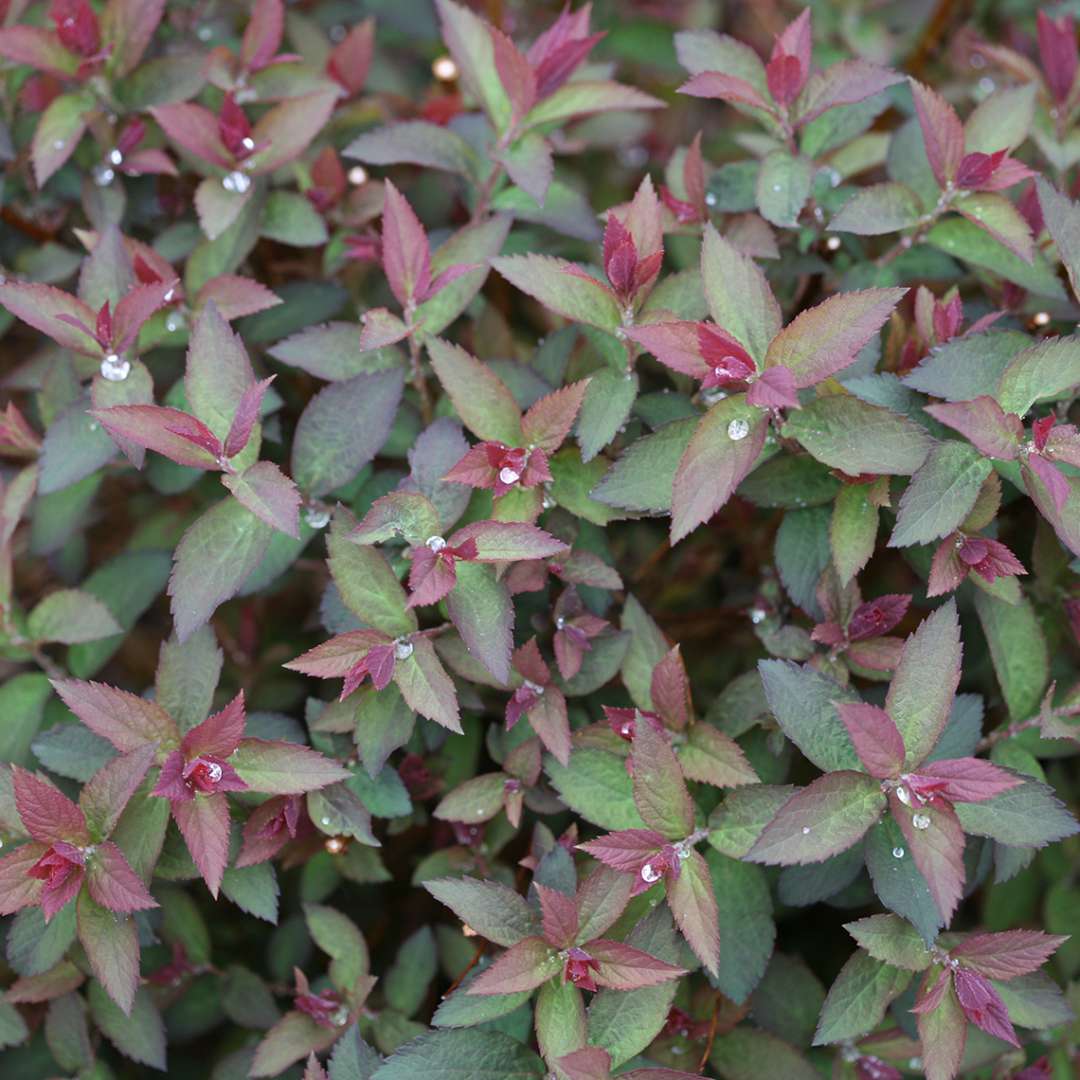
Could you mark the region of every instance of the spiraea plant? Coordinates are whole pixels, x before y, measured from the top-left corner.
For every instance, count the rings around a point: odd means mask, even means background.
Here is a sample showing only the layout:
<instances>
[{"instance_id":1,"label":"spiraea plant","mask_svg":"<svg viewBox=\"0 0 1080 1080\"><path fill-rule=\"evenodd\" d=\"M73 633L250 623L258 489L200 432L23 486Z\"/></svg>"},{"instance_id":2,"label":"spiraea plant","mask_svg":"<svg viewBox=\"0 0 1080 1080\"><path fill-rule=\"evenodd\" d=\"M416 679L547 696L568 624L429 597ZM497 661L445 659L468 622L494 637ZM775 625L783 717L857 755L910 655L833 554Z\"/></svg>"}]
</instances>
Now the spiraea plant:
<instances>
[{"instance_id":1,"label":"spiraea plant","mask_svg":"<svg viewBox=\"0 0 1080 1080\"><path fill-rule=\"evenodd\" d=\"M821 1080L1072 1080L1080 1069L1080 825L1080 337L1080 65L1073 5L864 3L562 2L0 0L0 927L0 1072L5 1077L363 1080Z\"/></svg>"}]
</instances>

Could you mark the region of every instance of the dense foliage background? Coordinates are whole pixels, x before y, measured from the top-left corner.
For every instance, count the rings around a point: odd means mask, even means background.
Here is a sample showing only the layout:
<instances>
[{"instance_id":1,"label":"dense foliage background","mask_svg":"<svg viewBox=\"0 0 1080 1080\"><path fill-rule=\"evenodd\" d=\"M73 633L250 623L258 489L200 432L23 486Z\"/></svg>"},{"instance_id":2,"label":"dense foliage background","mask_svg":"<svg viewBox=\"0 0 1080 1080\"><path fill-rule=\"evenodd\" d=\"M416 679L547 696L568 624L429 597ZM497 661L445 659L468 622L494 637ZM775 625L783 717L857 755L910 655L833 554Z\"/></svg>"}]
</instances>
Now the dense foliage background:
<instances>
[{"instance_id":1,"label":"dense foliage background","mask_svg":"<svg viewBox=\"0 0 1080 1080\"><path fill-rule=\"evenodd\" d=\"M606 0L575 9L513 0L255 0L0 0L0 669L0 1048L3 1076L301 1076L307 1080L688 1077L883 1080L907 1076L1067 1080L1080 1066L1077 839L1080 623L1080 340L1074 334L1080 291L1080 79L1073 3L832 3Z\"/></svg>"}]
</instances>

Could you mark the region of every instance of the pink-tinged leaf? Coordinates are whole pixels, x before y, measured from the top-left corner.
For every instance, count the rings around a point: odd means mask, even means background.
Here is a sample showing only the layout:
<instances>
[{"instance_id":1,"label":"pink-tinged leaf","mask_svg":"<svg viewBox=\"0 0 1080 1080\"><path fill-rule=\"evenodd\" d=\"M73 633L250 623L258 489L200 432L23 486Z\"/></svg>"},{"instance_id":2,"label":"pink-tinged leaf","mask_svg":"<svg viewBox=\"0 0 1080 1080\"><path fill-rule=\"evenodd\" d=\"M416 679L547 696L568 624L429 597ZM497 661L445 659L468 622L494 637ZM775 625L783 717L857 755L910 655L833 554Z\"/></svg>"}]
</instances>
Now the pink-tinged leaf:
<instances>
[{"instance_id":1,"label":"pink-tinged leaf","mask_svg":"<svg viewBox=\"0 0 1080 1080\"><path fill-rule=\"evenodd\" d=\"M574 264L558 258L537 254L494 257L490 260L491 266L519 290L532 297L548 309L572 321L579 322L610 332L622 325L622 311L614 293L608 286L587 274Z\"/></svg>"},{"instance_id":2,"label":"pink-tinged leaf","mask_svg":"<svg viewBox=\"0 0 1080 1080\"><path fill-rule=\"evenodd\" d=\"M959 622L955 602L951 600L931 614L908 639L887 696L886 709L902 735L906 752L906 765L910 768L924 760L936 744L947 723L960 676L962 652Z\"/></svg>"},{"instance_id":3,"label":"pink-tinged leaf","mask_svg":"<svg viewBox=\"0 0 1080 1080\"><path fill-rule=\"evenodd\" d=\"M690 686L680 649L677 644L664 655L654 667L650 683L650 694L655 709L669 728L679 731L684 730L692 718L693 711Z\"/></svg>"},{"instance_id":4,"label":"pink-tinged leaf","mask_svg":"<svg viewBox=\"0 0 1080 1080\"><path fill-rule=\"evenodd\" d=\"M910 605L911 599L910 594L887 594L861 604L855 610L847 626L847 636L850 641L860 641L886 634L897 626L904 617Z\"/></svg>"},{"instance_id":5,"label":"pink-tinged leaf","mask_svg":"<svg viewBox=\"0 0 1080 1080\"><path fill-rule=\"evenodd\" d=\"M940 992L936 994L932 1003L933 1007L925 1010L915 1009L925 1076L930 1080L951 1080L959 1072L966 1042L967 1024L947 971L943 973Z\"/></svg>"},{"instance_id":6,"label":"pink-tinged leaf","mask_svg":"<svg viewBox=\"0 0 1080 1080\"><path fill-rule=\"evenodd\" d=\"M32 842L22 845L0 859L0 915L10 915L22 909L39 903L43 884L41 880L29 876L29 871L49 849L45 844Z\"/></svg>"},{"instance_id":7,"label":"pink-tinged leaf","mask_svg":"<svg viewBox=\"0 0 1080 1080\"><path fill-rule=\"evenodd\" d=\"M579 924L578 940L587 941L598 936L608 929L621 915L626 908L633 894L634 879L628 875L598 864L588 874L579 886L575 897Z\"/></svg>"},{"instance_id":8,"label":"pink-tinged leaf","mask_svg":"<svg viewBox=\"0 0 1080 1080\"><path fill-rule=\"evenodd\" d=\"M131 72L140 61L149 45L161 21L165 6L165 0L113 0L103 9L101 21L101 37L110 51L109 65L114 76L123 76Z\"/></svg>"},{"instance_id":9,"label":"pink-tinged leaf","mask_svg":"<svg viewBox=\"0 0 1080 1080\"><path fill-rule=\"evenodd\" d=\"M125 691L99 683L69 679L52 681L52 685L65 704L91 731L107 740L123 754L150 745L175 746L179 740L179 734L174 721L160 705Z\"/></svg>"},{"instance_id":10,"label":"pink-tinged leaf","mask_svg":"<svg viewBox=\"0 0 1080 1080\"><path fill-rule=\"evenodd\" d=\"M575 899L555 889L536 883L535 888L540 902L543 931L543 935L547 943L556 949L566 948L575 943L578 933L578 914Z\"/></svg>"},{"instance_id":11,"label":"pink-tinged leaf","mask_svg":"<svg viewBox=\"0 0 1080 1080\"><path fill-rule=\"evenodd\" d=\"M569 1080L611 1080L611 1055L605 1050L596 1046L588 1046L557 1058L559 1069Z\"/></svg>"},{"instance_id":12,"label":"pink-tinged leaf","mask_svg":"<svg viewBox=\"0 0 1080 1080\"><path fill-rule=\"evenodd\" d=\"M388 179L384 185L385 198L382 223L382 244L383 268L392 292L403 309L407 309L426 293L431 281L430 246L423 226L407 201Z\"/></svg>"},{"instance_id":13,"label":"pink-tinged leaf","mask_svg":"<svg viewBox=\"0 0 1080 1080\"><path fill-rule=\"evenodd\" d=\"M226 457L231 458L244 449L259 418L261 405L264 395L276 376L271 376L247 387L241 398L224 443L224 452Z\"/></svg>"},{"instance_id":14,"label":"pink-tinged leaf","mask_svg":"<svg viewBox=\"0 0 1080 1080\"><path fill-rule=\"evenodd\" d=\"M109 996L125 1014L130 1014L139 985L140 974L139 970L140 956L138 933L134 919L130 917L120 918L94 901L86 890L79 895L77 910L77 929L79 940L85 951L94 977L102 984Z\"/></svg>"},{"instance_id":15,"label":"pink-tinged leaf","mask_svg":"<svg viewBox=\"0 0 1080 1080\"><path fill-rule=\"evenodd\" d=\"M511 181L529 195L542 207L545 203L554 173L554 160L551 145L547 139L537 132L531 132L518 139L497 158L502 162Z\"/></svg>"},{"instance_id":16,"label":"pink-tinged leaf","mask_svg":"<svg viewBox=\"0 0 1080 1080\"><path fill-rule=\"evenodd\" d=\"M240 50L240 60L244 67L251 71L257 71L268 64L278 51L283 35L285 12L282 0L255 0L250 10L250 17L242 38Z\"/></svg>"},{"instance_id":17,"label":"pink-tinged leaf","mask_svg":"<svg viewBox=\"0 0 1080 1080\"><path fill-rule=\"evenodd\" d=\"M351 28L344 38L331 51L327 64L327 73L338 82L351 94L359 93L366 82L374 52L375 36L375 20L369 17Z\"/></svg>"},{"instance_id":18,"label":"pink-tinged leaf","mask_svg":"<svg viewBox=\"0 0 1080 1080\"><path fill-rule=\"evenodd\" d=\"M761 782L738 743L732 738L704 721L690 726L686 742L678 747L676 752L683 772L687 779L722 787L736 787Z\"/></svg>"},{"instance_id":19,"label":"pink-tinged leaf","mask_svg":"<svg viewBox=\"0 0 1080 1080\"><path fill-rule=\"evenodd\" d=\"M737 395L718 402L706 413L695 430L676 470L673 488L671 542L678 542L721 509L756 463L764 443L767 430L767 414L748 405L743 395Z\"/></svg>"},{"instance_id":20,"label":"pink-tinged leaf","mask_svg":"<svg viewBox=\"0 0 1080 1080\"><path fill-rule=\"evenodd\" d=\"M219 167L227 169L232 167L232 157L222 141L219 130L218 117L207 108L188 102L179 102L151 107L149 111L155 120L169 138L180 147L196 157Z\"/></svg>"},{"instance_id":21,"label":"pink-tinged leaf","mask_svg":"<svg viewBox=\"0 0 1080 1080\"><path fill-rule=\"evenodd\" d=\"M943 188L954 179L964 152L964 132L962 123L952 106L934 91L913 79L909 79L928 160L939 186Z\"/></svg>"},{"instance_id":22,"label":"pink-tinged leaf","mask_svg":"<svg viewBox=\"0 0 1080 1080\"><path fill-rule=\"evenodd\" d=\"M912 773L912 785L918 790L920 781L927 778L930 782L930 791L952 802L982 802L1023 783L1022 779L987 761L971 757L962 757L931 762L919 767L916 773Z\"/></svg>"},{"instance_id":23,"label":"pink-tinged leaf","mask_svg":"<svg viewBox=\"0 0 1080 1080\"><path fill-rule=\"evenodd\" d=\"M31 144L31 157L35 179L39 188L43 186L71 157L77 148L93 115L94 99L84 91L57 95L46 107L39 120Z\"/></svg>"},{"instance_id":24,"label":"pink-tinged leaf","mask_svg":"<svg viewBox=\"0 0 1080 1080\"><path fill-rule=\"evenodd\" d=\"M636 326L626 329L627 337L644 348L671 369L696 379L704 379L711 370L703 357L701 344L702 330L707 324L692 322L666 322ZM738 346L739 353L743 352L742 346Z\"/></svg>"},{"instance_id":25,"label":"pink-tinged leaf","mask_svg":"<svg viewBox=\"0 0 1080 1080\"><path fill-rule=\"evenodd\" d=\"M230 763L244 783L253 790L270 794L291 795L316 790L349 778L351 774L336 762L306 746L282 741L247 738L242 740L230 759Z\"/></svg>"},{"instance_id":26,"label":"pink-tinged leaf","mask_svg":"<svg viewBox=\"0 0 1080 1080\"><path fill-rule=\"evenodd\" d=\"M320 678L341 678L375 646L389 643L391 639L379 631L371 630L357 630L338 635L316 646L295 659L283 665L285 668Z\"/></svg>"},{"instance_id":27,"label":"pink-tinged leaf","mask_svg":"<svg viewBox=\"0 0 1080 1080\"><path fill-rule=\"evenodd\" d=\"M117 352L124 352L134 344L140 329L151 316L173 297L179 285L178 280L174 277L166 281L136 286L127 292L118 302L113 313L113 349Z\"/></svg>"},{"instance_id":28,"label":"pink-tinged leaf","mask_svg":"<svg viewBox=\"0 0 1080 1080\"><path fill-rule=\"evenodd\" d=\"M51 969L38 975L20 977L9 986L5 993L5 1000L11 1004L38 1004L54 1000L79 988L85 981L85 977L70 960L62 960Z\"/></svg>"},{"instance_id":29,"label":"pink-tinged leaf","mask_svg":"<svg viewBox=\"0 0 1080 1080\"><path fill-rule=\"evenodd\" d=\"M586 378L561 388L541 398L530 407L521 420L522 435L526 444L534 445L549 454L558 449L571 431L590 381Z\"/></svg>"},{"instance_id":30,"label":"pink-tinged leaf","mask_svg":"<svg viewBox=\"0 0 1080 1080\"><path fill-rule=\"evenodd\" d=\"M425 638L416 638L413 642L413 655L405 661L397 663L394 670L394 680L407 704L415 711L454 732L461 733L460 716L456 691L453 683L440 662L430 641Z\"/></svg>"},{"instance_id":31,"label":"pink-tinged leaf","mask_svg":"<svg viewBox=\"0 0 1080 1080\"><path fill-rule=\"evenodd\" d=\"M370 351L391 345L410 337L415 331L415 327L411 327L399 317L385 308L371 308L362 315L363 327L360 334L358 345L361 351Z\"/></svg>"},{"instance_id":32,"label":"pink-tinged leaf","mask_svg":"<svg viewBox=\"0 0 1080 1080\"><path fill-rule=\"evenodd\" d=\"M147 890L142 881L131 868L119 847L109 841L96 845L93 855L88 856L86 864L86 884L91 896L98 904L114 913L126 913L158 907L157 903Z\"/></svg>"},{"instance_id":33,"label":"pink-tinged leaf","mask_svg":"<svg viewBox=\"0 0 1080 1080\"><path fill-rule=\"evenodd\" d=\"M989 1034L1017 1047L1021 1046L1009 1018L1007 1008L996 990L986 978L977 972L961 967L953 972L954 989L961 1008L968 1020Z\"/></svg>"},{"instance_id":34,"label":"pink-tinged leaf","mask_svg":"<svg viewBox=\"0 0 1080 1080\"><path fill-rule=\"evenodd\" d=\"M157 749L154 744L149 743L144 746L115 758L107 763L92 776L79 795L79 805L93 834L100 838L110 835L131 798L140 786L155 758Z\"/></svg>"},{"instance_id":35,"label":"pink-tinged leaf","mask_svg":"<svg viewBox=\"0 0 1080 1080\"><path fill-rule=\"evenodd\" d=\"M993 398L985 395L970 401L937 404L925 406L925 411L944 424L962 434L982 453L996 459L1013 460L1018 456L1024 433L1023 425L1019 417L1011 413L1005 413Z\"/></svg>"},{"instance_id":36,"label":"pink-tinged leaf","mask_svg":"<svg viewBox=\"0 0 1080 1080\"><path fill-rule=\"evenodd\" d=\"M208 470L221 469L217 459L221 444L211 430L197 418L174 408L152 405L120 405L109 408L90 410L90 414L116 439L122 439L158 453L181 465Z\"/></svg>"},{"instance_id":37,"label":"pink-tinged leaf","mask_svg":"<svg viewBox=\"0 0 1080 1080\"><path fill-rule=\"evenodd\" d=\"M263 284L248 278L231 274L222 274L209 280L199 291L192 306L197 313L210 302L214 303L222 317L228 321L271 308L281 303L281 299Z\"/></svg>"},{"instance_id":38,"label":"pink-tinged leaf","mask_svg":"<svg viewBox=\"0 0 1080 1080\"><path fill-rule=\"evenodd\" d=\"M646 722L636 724L632 748L633 776L633 797L638 810L646 824L671 840L682 840L694 830L694 805L684 780L679 762L671 746L667 733Z\"/></svg>"},{"instance_id":39,"label":"pink-tinged leaf","mask_svg":"<svg viewBox=\"0 0 1080 1080\"><path fill-rule=\"evenodd\" d=\"M644 829L629 829L610 833L578 845L579 849L585 851L604 864L623 873L638 875L642 865L666 844L666 839L660 832Z\"/></svg>"},{"instance_id":40,"label":"pink-tinged leaf","mask_svg":"<svg viewBox=\"0 0 1080 1080\"><path fill-rule=\"evenodd\" d=\"M436 554L425 545L417 548L413 551L409 577L410 596L407 606L411 608L436 603L448 595L457 583L457 577L454 558Z\"/></svg>"},{"instance_id":41,"label":"pink-tinged leaf","mask_svg":"<svg viewBox=\"0 0 1080 1080\"><path fill-rule=\"evenodd\" d=\"M861 839L868 829L878 821L887 802L878 782L866 774L842 770L825 774L789 798L762 832L746 857L751 861L774 865L792 865L819 862L845 851Z\"/></svg>"},{"instance_id":42,"label":"pink-tinged leaf","mask_svg":"<svg viewBox=\"0 0 1080 1080\"><path fill-rule=\"evenodd\" d=\"M718 971L720 955L720 939L718 909L708 865L698 851L691 851L686 859L681 861L678 875L668 874L665 878L668 904L680 931L707 970L715 976Z\"/></svg>"},{"instance_id":43,"label":"pink-tinged leaf","mask_svg":"<svg viewBox=\"0 0 1080 1080\"><path fill-rule=\"evenodd\" d=\"M473 523L457 531L450 539L450 545L456 547L470 541L476 544L476 554L471 561L488 562L507 562L546 558L564 553L568 550L567 545L536 526L521 522L482 521Z\"/></svg>"},{"instance_id":44,"label":"pink-tinged leaf","mask_svg":"<svg viewBox=\"0 0 1080 1080\"><path fill-rule=\"evenodd\" d=\"M1067 478L1059 471L1055 465L1038 454L1030 454L1027 459L1026 463L1031 472L1039 479L1046 489L1058 513L1061 514L1070 495L1071 489Z\"/></svg>"},{"instance_id":45,"label":"pink-tinged leaf","mask_svg":"<svg viewBox=\"0 0 1080 1080\"><path fill-rule=\"evenodd\" d=\"M338 96L338 91L317 91L317 92L287 99L276 105L263 115L254 126L251 137L259 148L247 160L246 165L253 176L261 176L272 172L298 157L316 135L324 129Z\"/></svg>"},{"instance_id":46,"label":"pink-tinged leaf","mask_svg":"<svg viewBox=\"0 0 1080 1080\"><path fill-rule=\"evenodd\" d=\"M89 330L95 323L95 315L89 307L77 298L50 285L36 283L0 282L0 304L13 315L50 338L63 348L67 348L79 353L100 356L102 351Z\"/></svg>"},{"instance_id":47,"label":"pink-tinged leaf","mask_svg":"<svg viewBox=\"0 0 1080 1080\"><path fill-rule=\"evenodd\" d=\"M906 806L894 794L890 793L889 799L890 811L902 831L916 866L925 879L943 920L948 925L962 897L965 879L963 830L953 810L943 802Z\"/></svg>"},{"instance_id":48,"label":"pink-tinged leaf","mask_svg":"<svg viewBox=\"0 0 1080 1080\"><path fill-rule=\"evenodd\" d=\"M506 127L510 130L517 125L535 104L537 97L537 85L535 72L527 59L517 48L508 36L494 27L489 27L496 71L512 108Z\"/></svg>"},{"instance_id":49,"label":"pink-tinged leaf","mask_svg":"<svg viewBox=\"0 0 1080 1080\"><path fill-rule=\"evenodd\" d=\"M546 749L564 766L569 764L571 749L571 736L565 696L557 687L548 686L527 712L529 722Z\"/></svg>"},{"instance_id":50,"label":"pink-tinged leaf","mask_svg":"<svg viewBox=\"0 0 1080 1080\"><path fill-rule=\"evenodd\" d=\"M618 990L629 990L662 984L686 973L686 969L668 963L623 942L606 939L595 939L587 943L586 948L591 957L600 964L595 976L597 984Z\"/></svg>"},{"instance_id":51,"label":"pink-tinged leaf","mask_svg":"<svg viewBox=\"0 0 1080 1080\"><path fill-rule=\"evenodd\" d=\"M791 370L795 387L804 388L822 381L851 364L859 352L882 327L906 292L907 288L873 288L834 295L819 304L800 313L769 344L765 361L767 368L783 365Z\"/></svg>"},{"instance_id":52,"label":"pink-tinged leaf","mask_svg":"<svg viewBox=\"0 0 1080 1080\"><path fill-rule=\"evenodd\" d=\"M212 896L216 899L228 860L230 817L227 797L222 794L198 795L189 801L172 801L171 810L189 851Z\"/></svg>"},{"instance_id":53,"label":"pink-tinged leaf","mask_svg":"<svg viewBox=\"0 0 1080 1080\"><path fill-rule=\"evenodd\" d=\"M1015 930L999 933L979 933L971 935L951 951L951 955L960 961L963 966L991 979L1007 980L1036 971L1068 940L1067 936L1046 934L1036 930Z\"/></svg>"},{"instance_id":54,"label":"pink-tinged leaf","mask_svg":"<svg viewBox=\"0 0 1080 1080\"><path fill-rule=\"evenodd\" d=\"M558 972L562 963L554 949L540 937L527 937L513 945L475 978L469 985L466 992L472 995L484 995L514 993L532 990L546 982Z\"/></svg>"},{"instance_id":55,"label":"pink-tinged leaf","mask_svg":"<svg viewBox=\"0 0 1080 1080\"><path fill-rule=\"evenodd\" d=\"M766 369L749 387L747 398L749 404L764 408L799 408L799 403L794 376L790 369L782 364Z\"/></svg>"},{"instance_id":56,"label":"pink-tinged leaf","mask_svg":"<svg viewBox=\"0 0 1080 1080\"><path fill-rule=\"evenodd\" d=\"M326 1072L322 1067L315 1055L313 1050L308 1057L303 1075L302 1080L329 1080Z\"/></svg>"},{"instance_id":57,"label":"pink-tinged leaf","mask_svg":"<svg viewBox=\"0 0 1080 1080\"><path fill-rule=\"evenodd\" d=\"M65 80L76 74L81 61L79 56L65 48L56 34L41 27L26 25L15 25L0 30L0 55L17 64L25 64L38 70Z\"/></svg>"},{"instance_id":58,"label":"pink-tinged leaf","mask_svg":"<svg viewBox=\"0 0 1080 1080\"><path fill-rule=\"evenodd\" d=\"M240 474L223 473L222 483L245 507L262 520L276 529L294 538L299 538L299 513L302 497L294 482L282 472L277 465L269 461L258 461Z\"/></svg>"},{"instance_id":59,"label":"pink-tinged leaf","mask_svg":"<svg viewBox=\"0 0 1080 1080\"><path fill-rule=\"evenodd\" d=\"M33 839L46 844L64 842L82 846L90 840L82 810L51 783L17 766L12 766L12 778L15 806L24 827Z\"/></svg>"},{"instance_id":60,"label":"pink-tinged leaf","mask_svg":"<svg viewBox=\"0 0 1080 1080\"><path fill-rule=\"evenodd\" d=\"M706 71L695 75L678 88L677 92L690 96L709 99L720 99L730 103L754 107L771 113L775 111L774 106L750 83L743 79L716 71Z\"/></svg>"},{"instance_id":61,"label":"pink-tinged leaf","mask_svg":"<svg viewBox=\"0 0 1080 1080\"><path fill-rule=\"evenodd\" d=\"M460 347L436 338L427 341L427 347L434 371L461 419L477 438L517 446L521 440L521 413L509 389L491 369Z\"/></svg>"},{"instance_id":62,"label":"pink-tinged leaf","mask_svg":"<svg viewBox=\"0 0 1080 1080\"><path fill-rule=\"evenodd\" d=\"M903 76L896 72L865 61L856 59L841 61L812 74L796 106L797 123L802 126L829 109L841 105L853 104L874 96L886 89L903 81Z\"/></svg>"},{"instance_id":63,"label":"pink-tinged leaf","mask_svg":"<svg viewBox=\"0 0 1080 1080\"><path fill-rule=\"evenodd\" d=\"M897 776L904 763L904 743L899 731L886 711L878 707L860 702L836 702L835 707L851 739L860 760L872 777L883 779Z\"/></svg>"},{"instance_id":64,"label":"pink-tinged leaf","mask_svg":"<svg viewBox=\"0 0 1080 1080\"><path fill-rule=\"evenodd\" d=\"M1053 18L1042 9L1037 14L1037 37L1039 53L1047 83L1056 102L1060 104L1066 101L1076 80L1079 61L1075 26L1069 14Z\"/></svg>"},{"instance_id":65,"label":"pink-tinged leaf","mask_svg":"<svg viewBox=\"0 0 1080 1080\"><path fill-rule=\"evenodd\" d=\"M246 719L244 694L241 690L224 708L187 732L181 743L181 751L189 759L204 755L228 758L236 749L243 735Z\"/></svg>"}]
</instances>

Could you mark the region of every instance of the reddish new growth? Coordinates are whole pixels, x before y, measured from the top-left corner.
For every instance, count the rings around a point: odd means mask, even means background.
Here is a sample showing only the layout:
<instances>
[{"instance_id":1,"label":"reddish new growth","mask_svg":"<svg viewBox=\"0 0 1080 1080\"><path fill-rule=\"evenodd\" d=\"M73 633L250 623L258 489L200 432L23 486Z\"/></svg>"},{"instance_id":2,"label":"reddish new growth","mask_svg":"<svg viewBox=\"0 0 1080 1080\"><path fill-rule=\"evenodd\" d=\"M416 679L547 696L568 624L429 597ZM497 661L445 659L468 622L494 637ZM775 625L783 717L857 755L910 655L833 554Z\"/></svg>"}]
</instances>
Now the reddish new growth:
<instances>
[{"instance_id":1,"label":"reddish new growth","mask_svg":"<svg viewBox=\"0 0 1080 1080\"><path fill-rule=\"evenodd\" d=\"M600 970L600 965L590 954L580 947L571 947L566 952L566 957L563 972L563 980L571 982L580 989L595 992L598 988L594 978L594 973Z\"/></svg>"},{"instance_id":2,"label":"reddish new growth","mask_svg":"<svg viewBox=\"0 0 1080 1080\"><path fill-rule=\"evenodd\" d=\"M538 447L531 448L511 447L496 441L485 441L474 446L445 476L445 481L465 484L475 488L491 489L496 497L501 497L516 487L531 488L552 480L546 453Z\"/></svg>"},{"instance_id":3,"label":"reddish new growth","mask_svg":"<svg viewBox=\"0 0 1080 1080\"><path fill-rule=\"evenodd\" d=\"M340 994L335 989L327 989L315 994L310 989L308 981L303 972L298 969L294 969L296 988L294 1002L296 1009L310 1018L320 1027L331 1029L342 1027L349 1018L349 1011Z\"/></svg>"}]
</instances>

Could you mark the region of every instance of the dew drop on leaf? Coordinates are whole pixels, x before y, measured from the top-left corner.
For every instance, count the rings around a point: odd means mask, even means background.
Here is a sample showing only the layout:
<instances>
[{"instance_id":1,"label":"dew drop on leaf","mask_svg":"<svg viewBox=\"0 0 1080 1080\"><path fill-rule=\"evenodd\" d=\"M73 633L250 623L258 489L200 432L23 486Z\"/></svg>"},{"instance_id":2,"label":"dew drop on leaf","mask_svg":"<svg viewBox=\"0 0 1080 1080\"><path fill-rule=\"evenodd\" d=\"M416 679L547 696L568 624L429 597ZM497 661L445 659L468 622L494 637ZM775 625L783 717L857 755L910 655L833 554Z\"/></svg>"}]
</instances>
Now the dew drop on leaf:
<instances>
[{"instance_id":1,"label":"dew drop on leaf","mask_svg":"<svg viewBox=\"0 0 1080 1080\"><path fill-rule=\"evenodd\" d=\"M923 814L915 814L912 818L912 823L913 827L919 830L924 830L930 827L931 821L930 816Z\"/></svg>"},{"instance_id":2,"label":"dew drop on leaf","mask_svg":"<svg viewBox=\"0 0 1080 1080\"><path fill-rule=\"evenodd\" d=\"M892 849L892 854L894 858L901 859L905 856L905 848L898 846Z\"/></svg>"},{"instance_id":3,"label":"dew drop on leaf","mask_svg":"<svg viewBox=\"0 0 1080 1080\"><path fill-rule=\"evenodd\" d=\"M743 418L736 418L731 420L728 426L727 431L729 438L735 441L740 441L748 435L750 430L749 422Z\"/></svg>"},{"instance_id":4,"label":"dew drop on leaf","mask_svg":"<svg viewBox=\"0 0 1080 1080\"><path fill-rule=\"evenodd\" d=\"M660 879L661 875L658 871L654 869L650 863L647 863L642 866L640 873L642 879L650 884L655 882Z\"/></svg>"}]
</instances>

